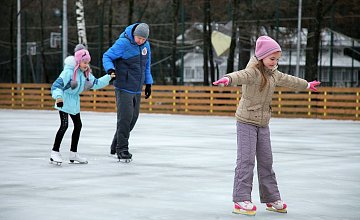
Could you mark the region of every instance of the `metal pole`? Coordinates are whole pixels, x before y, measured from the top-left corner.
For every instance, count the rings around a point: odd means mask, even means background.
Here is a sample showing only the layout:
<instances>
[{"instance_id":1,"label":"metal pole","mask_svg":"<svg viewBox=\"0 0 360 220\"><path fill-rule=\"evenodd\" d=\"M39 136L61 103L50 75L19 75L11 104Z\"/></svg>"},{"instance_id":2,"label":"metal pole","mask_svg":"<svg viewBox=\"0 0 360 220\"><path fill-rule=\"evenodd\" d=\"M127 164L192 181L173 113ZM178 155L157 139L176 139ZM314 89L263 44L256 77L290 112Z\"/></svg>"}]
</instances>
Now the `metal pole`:
<instances>
[{"instance_id":1,"label":"metal pole","mask_svg":"<svg viewBox=\"0 0 360 220\"><path fill-rule=\"evenodd\" d=\"M300 73L299 72L300 60L300 56L301 50L300 52L301 36L301 14L302 4L302 0L299 0L298 13L298 29L297 50L297 54L296 67L295 76L299 77Z\"/></svg>"},{"instance_id":2,"label":"metal pole","mask_svg":"<svg viewBox=\"0 0 360 220\"><path fill-rule=\"evenodd\" d=\"M20 84L21 82L21 15L20 11L21 9L21 0L17 0L17 83Z\"/></svg>"},{"instance_id":3,"label":"metal pole","mask_svg":"<svg viewBox=\"0 0 360 220\"><path fill-rule=\"evenodd\" d=\"M67 12L67 0L63 0L63 11L62 18L63 16L62 26L63 40L62 38L63 59L63 63L67 56L68 42L68 29Z\"/></svg>"}]
</instances>

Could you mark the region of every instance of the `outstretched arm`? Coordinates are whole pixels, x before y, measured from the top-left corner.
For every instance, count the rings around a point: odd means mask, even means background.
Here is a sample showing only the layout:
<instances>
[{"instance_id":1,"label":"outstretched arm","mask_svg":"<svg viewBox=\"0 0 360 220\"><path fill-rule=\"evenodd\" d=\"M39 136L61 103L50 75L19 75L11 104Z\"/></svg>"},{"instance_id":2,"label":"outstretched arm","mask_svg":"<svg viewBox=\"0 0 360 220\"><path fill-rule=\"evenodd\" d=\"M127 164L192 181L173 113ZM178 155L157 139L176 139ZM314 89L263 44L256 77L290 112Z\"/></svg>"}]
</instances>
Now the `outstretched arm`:
<instances>
[{"instance_id":1,"label":"outstretched arm","mask_svg":"<svg viewBox=\"0 0 360 220\"><path fill-rule=\"evenodd\" d=\"M213 85L225 85L223 86L234 85L253 84L256 77L255 78L256 73L254 69L255 68L248 68L241 70L226 74L226 75L217 81L214 82Z\"/></svg>"},{"instance_id":2,"label":"outstretched arm","mask_svg":"<svg viewBox=\"0 0 360 220\"><path fill-rule=\"evenodd\" d=\"M229 84L230 80L228 77L225 76L220 79L214 82L213 81L213 85L222 85L227 86Z\"/></svg>"},{"instance_id":3,"label":"outstretched arm","mask_svg":"<svg viewBox=\"0 0 360 220\"><path fill-rule=\"evenodd\" d=\"M110 73L112 74L107 74L97 79L98 78L96 78L91 74L89 75L89 79L92 83L93 81L93 85L91 89L100 89L107 86L108 84L109 86L109 80L110 82L111 78L113 78L115 77L115 73Z\"/></svg>"}]
</instances>

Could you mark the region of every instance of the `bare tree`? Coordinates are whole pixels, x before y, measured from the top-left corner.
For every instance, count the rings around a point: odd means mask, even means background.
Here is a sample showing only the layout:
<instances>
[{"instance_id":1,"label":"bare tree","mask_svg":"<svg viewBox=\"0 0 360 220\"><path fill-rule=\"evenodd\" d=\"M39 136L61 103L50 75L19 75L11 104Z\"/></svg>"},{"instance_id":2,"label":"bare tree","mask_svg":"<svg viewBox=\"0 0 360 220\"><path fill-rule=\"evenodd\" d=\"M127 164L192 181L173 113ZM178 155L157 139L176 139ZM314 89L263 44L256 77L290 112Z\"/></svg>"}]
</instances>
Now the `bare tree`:
<instances>
[{"instance_id":1,"label":"bare tree","mask_svg":"<svg viewBox=\"0 0 360 220\"><path fill-rule=\"evenodd\" d=\"M109 0L109 5L108 20L108 47L111 47L113 43L112 42L112 25L113 11L112 0Z\"/></svg>"},{"instance_id":2,"label":"bare tree","mask_svg":"<svg viewBox=\"0 0 360 220\"><path fill-rule=\"evenodd\" d=\"M128 25L132 24L132 19L134 11L134 0L128 0Z\"/></svg>"},{"instance_id":3,"label":"bare tree","mask_svg":"<svg viewBox=\"0 0 360 220\"><path fill-rule=\"evenodd\" d=\"M105 2L104 23L104 31L106 35L105 45L110 47L120 31L128 24L141 20L151 24L152 52L153 63L160 62L152 67L156 83L165 82L164 77L171 71L171 79L175 81L179 73L179 67L175 65L177 55L179 59L180 49L179 45L175 45L175 37L178 33L179 23L173 23L171 17L169 23L169 10L172 17L172 5L174 0L127 0L123 1L107 0L97 0L84 3L86 14L87 36L90 43L89 48L93 56L92 66L100 67L102 53L101 45L103 44L99 34L102 26L99 21L101 10L101 2ZM232 20L234 25L232 32L233 41L230 49L227 72L233 71L236 56L238 52L237 48L241 47L239 69L245 66L252 50L252 38L260 34L259 30L265 28L271 36L278 34L280 39L285 36L283 31L274 32L275 27L285 27L290 30L296 29L297 19L297 0L282 1L278 0L242 0L231 0L226 1L214 0L195 1L191 0L182 0L186 9L186 16L184 16L184 29L190 28L195 23L205 21L204 9L209 8L210 17L206 18L208 24L212 22L226 23ZM333 27L334 31L338 31L356 39L360 37L359 20L359 5L357 0L328 0L303 0L304 4L303 27L309 29L308 47L306 57L306 79L311 80L317 77L320 39L320 30L326 27ZM23 0L21 5L22 17L22 43L29 42L37 42L39 55L34 63L37 68L38 78L41 70L41 81L52 82L57 76L62 67L61 48L50 48L49 36L51 32L59 32L59 27L61 20L59 16L54 16L54 8L61 8L62 1ZM16 25L17 13L15 0L4 1L4 7L0 7L0 12L3 16L0 20L0 39L2 46L0 52L0 82L16 82ZM75 7L75 0L68 0L68 26L69 47L72 47L77 40ZM206 40L207 52L208 76L209 82L212 77L210 35L212 26L206 24ZM23 82L32 82L31 68L28 57L22 57L22 66ZM205 37L196 30L194 32L190 31L185 35L189 39L197 40L194 46ZM187 53L193 50L190 44L183 46L181 52ZM330 9L332 8L335 16L331 16ZM285 48L290 45L282 42ZM207 1L211 5L205 6L205 1ZM173 56L174 60L165 59ZM268 7L270 4L277 7ZM237 45L240 39L241 45ZM176 16L180 15L180 10ZM35 16L25 16L30 14ZM22 52L26 52L23 47ZM200 65L204 65L202 60Z\"/></svg>"},{"instance_id":4,"label":"bare tree","mask_svg":"<svg viewBox=\"0 0 360 220\"><path fill-rule=\"evenodd\" d=\"M98 0L97 3L97 8L101 10L99 14L98 12L98 27L99 25L98 32L98 42L99 40L98 47L98 67L99 73L101 73L102 68L102 64L101 59L102 61L102 55L104 51L103 47L104 37L104 22L105 4L105 0ZM100 75L102 74L98 74Z\"/></svg>"},{"instance_id":5,"label":"bare tree","mask_svg":"<svg viewBox=\"0 0 360 220\"><path fill-rule=\"evenodd\" d=\"M323 18L330 10L333 7L337 0L334 0L330 3L327 2L327 7L323 10L323 0L318 0L312 4L316 4L312 7L315 8L315 22L309 25L308 29L307 46L306 54L305 79L311 81L317 79L318 73L318 61L320 42L320 36L323 24Z\"/></svg>"},{"instance_id":6,"label":"bare tree","mask_svg":"<svg viewBox=\"0 0 360 220\"><path fill-rule=\"evenodd\" d=\"M209 56L208 49L209 45L208 34L209 29L208 26L208 22L210 10L210 5L209 0L205 0L203 8L204 8L204 13L203 32L203 65L204 81L204 85L209 85L209 76L208 65L209 61L208 54Z\"/></svg>"},{"instance_id":7,"label":"bare tree","mask_svg":"<svg viewBox=\"0 0 360 220\"><path fill-rule=\"evenodd\" d=\"M42 70L40 74L42 76L38 79L40 79L40 82L46 82L49 80L48 73L46 66L46 60L44 44L45 37L44 22L44 7L43 0L40 0L40 16L41 36L40 46Z\"/></svg>"},{"instance_id":8,"label":"bare tree","mask_svg":"<svg viewBox=\"0 0 360 220\"><path fill-rule=\"evenodd\" d=\"M172 48L171 71L172 69L172 81L173 85L177 85L177 73L176 69L177 47L177 31L178 21L178 17L180 6L180 1L178 0L173 0L172 6L173 12L173 31Z\"/></svg>"},{"instance_id":9,"label":"bare tree","mask_svg":"<svg viewBox=\"0 0 360 220\"><path fill-rule=\"evenodd\" d=\"M232 0L232 28L231 41L230 46L228 59L227 64L227 73L233 72L234 70L234 61L236 45L236 39L238 23L239 5L239 1L241 0Z\"/></svg>"},{"instance_id":10,"label":"bare tree","mask_svg":"<svg viewBox=\"0 0 360 220\"><path fill-rule=\"evenodd\" d=\"M211 23L212 23L211 14L211 7L210 0L207 0L209 9L207 14L208 18L207 20L208 24L208 35L207 39L209 47L208 50L209 55L210 69L210 76L211 82L214 82L215 80L215 71L214 62L213 49L211 41L212 28Z\"/></svg>"},{"instance_id":11,"label":"bare tree","mask_svg":"<svg viewBox=\"0 0 360 220\"><path fill-rule=\"evenodd\" d=\"M18 17L14 16L15 6L15 1L11 1L10 14L10 33L9 37L10 47L10 61L11 67L10 65L11 78L11 82L15 82L16 80L15 73L15 67L14 69L15 64L14 59L13 59L15 55L15 48L14 25L14 21Z\"/></svg>"},{"instance_id":12,"label":"bare tree","mask_svg":"<svg viewBox=\"0 0 360 220\"><path fill-rule=\"evenodd\" d=\"M143 10L140 10L137 17L137 21L141 21L146 11L149 4L149 0L147 0L143 8L141 9Z\"/></svg>"}]
</instances>

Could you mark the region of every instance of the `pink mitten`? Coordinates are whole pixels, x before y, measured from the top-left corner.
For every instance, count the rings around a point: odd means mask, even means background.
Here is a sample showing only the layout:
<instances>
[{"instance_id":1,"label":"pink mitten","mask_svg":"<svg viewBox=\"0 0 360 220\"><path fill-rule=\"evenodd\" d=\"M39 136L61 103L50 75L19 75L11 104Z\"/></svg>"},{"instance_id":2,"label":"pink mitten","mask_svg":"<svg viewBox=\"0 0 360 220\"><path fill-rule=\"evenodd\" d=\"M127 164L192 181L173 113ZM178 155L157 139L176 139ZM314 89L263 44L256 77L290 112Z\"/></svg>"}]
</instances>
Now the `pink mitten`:
<instances>
[{"instance_id":1,"label":"pink mitten","mask_svg":"<svg viewBox=\"0 0 360 220\"><path fill-rule=\"evenodd\" d=\"M217 85L222 84L226 86L229 84L230 79L227 77L222 77L222 78L214 82L213 81L213 85Z\"/></svg>"},{"instance_id":2,"label":"pink mitten","mask_svg":"<svg viewBox=\"0 0 360 220\"><path fill-rule=\"evenodd\" d=\"M317 90L316 86L318 86L321 82L315 80L311 82L308 82L309 86L309 89L312 91L317 92Z\"/></svg>"}]
</instances>

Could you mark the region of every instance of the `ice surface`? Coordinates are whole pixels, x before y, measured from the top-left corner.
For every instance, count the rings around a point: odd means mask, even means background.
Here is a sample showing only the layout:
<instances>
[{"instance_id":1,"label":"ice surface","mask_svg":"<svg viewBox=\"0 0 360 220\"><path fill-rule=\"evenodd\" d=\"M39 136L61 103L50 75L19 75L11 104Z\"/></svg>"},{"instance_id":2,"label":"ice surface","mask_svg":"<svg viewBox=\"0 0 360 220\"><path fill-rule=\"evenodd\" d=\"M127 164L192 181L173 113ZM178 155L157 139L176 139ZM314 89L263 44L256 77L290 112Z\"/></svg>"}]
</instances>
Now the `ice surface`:
<instances>
[{"instance_id":1,"label":"ice surface","mask_svg":"<svg viewBox=\"0 0 360 220\"><path fill-rule=\"evenodd\" d=\"M315 220L322 219L360 220L360 122L349 121L302 119L285 119L273 118L270 124L274 162L274 168L283 200L288 204L288 214L282 214L265 211L265 205L259 202L257 178L255 173L253 191L253 201L259 207L255 217L239 216L232 213L232 192L236 153L236 126L234 117L194 116L150 114L140 114L138 122L130 136L130 151L133 155L133 162L128 164L118 163L116 159L109 156L110 147L116 124L116 113L81 112L81 116L83 125L78 152L89 160L89 164L83 165L68 164L68 158L71 135L73 127L71 119L60 150L63 156L64 162L61 167L49 164L49 155L59 123L58 111L8 110L1 109L0 114L0 220L51 220L56 219L103 220L112 219L135 220L197 220L228 219L263 219Z\"/></svg>"}]
</instances>

